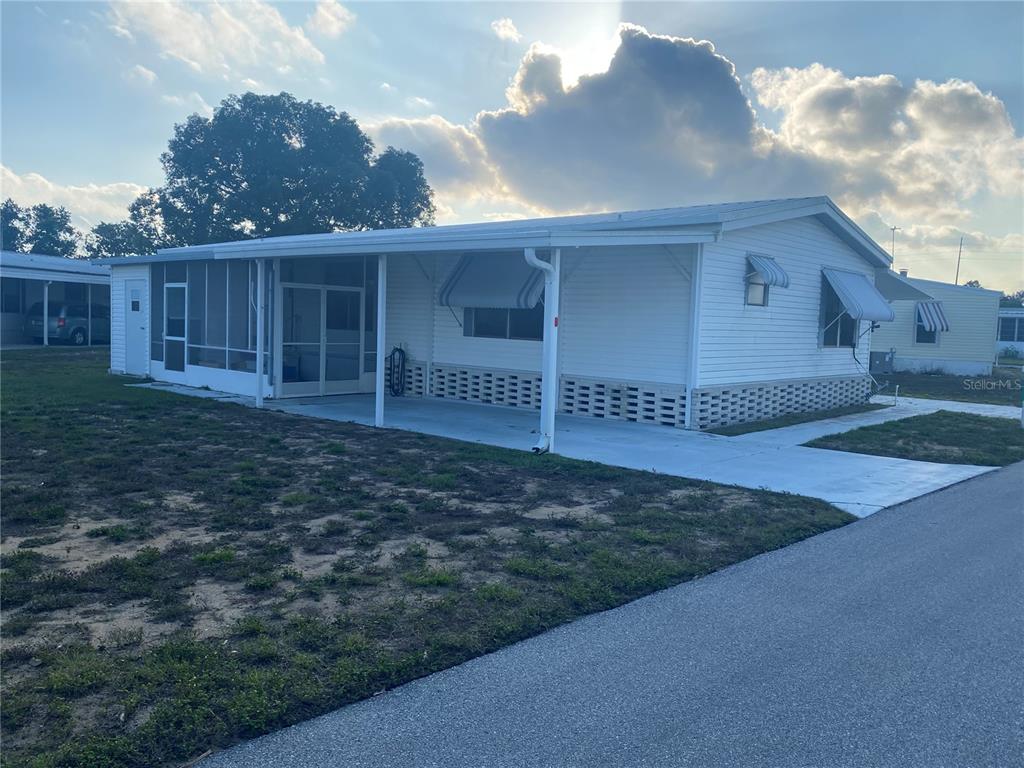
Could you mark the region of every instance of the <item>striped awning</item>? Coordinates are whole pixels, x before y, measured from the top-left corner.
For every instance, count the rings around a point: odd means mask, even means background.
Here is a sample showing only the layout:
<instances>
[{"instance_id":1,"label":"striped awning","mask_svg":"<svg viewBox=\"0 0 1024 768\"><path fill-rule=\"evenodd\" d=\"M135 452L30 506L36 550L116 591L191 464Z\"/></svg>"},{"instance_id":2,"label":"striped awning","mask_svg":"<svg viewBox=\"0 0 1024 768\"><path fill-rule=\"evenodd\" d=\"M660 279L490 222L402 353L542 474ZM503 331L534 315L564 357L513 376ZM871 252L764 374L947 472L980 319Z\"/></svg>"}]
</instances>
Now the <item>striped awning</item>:
<instances>
[{"instance_id":1,"label":"striped awning","mask_svg":"<svg viewBox=\"0 0 1024 768\"><path fill-rule=\"evenodd\" d=\"M891 322L895 316L892 307L864 274L837 269L825 268L822 273L835 292L848 315L857 320L882 321Z\"/></svg>"},{"instance_id":2,"label":"striped awning","mask_svg":"<svg viewBox=\"0 0 1024 768\"><path fill-rule=\"evenodd\" d=\"M917 315L918 321L928 332L937 331L949 332L949 325L940 301L924 301L917 304Z\"/></svg>"},{"instance_id":3,"label":"striped awning","mask_svg":"<svg viewBox=\"0 0 1024 768\"><path fill-rule=\"evenodd\" d=\"M522 252L514 253L484 253L464 254L448 276L439 294L439 302L441 306L502 309L530 309L536 306L544 291L544 276L542 271L527 264Z\"/></svg>"},{"instance_id":4,"label":"striped awning","mask_svg":"<svg viewBox=\"0 0 1024 768\"><path fill-rule=\"evenodd\" d=\"M755 273L760 275L766 285L782 287L789 287L789 279L788 275L777 263L773 257L753 254L748 254L747 257L751 272L748 273L748 277Z\"/></svg>"}]
</instances>

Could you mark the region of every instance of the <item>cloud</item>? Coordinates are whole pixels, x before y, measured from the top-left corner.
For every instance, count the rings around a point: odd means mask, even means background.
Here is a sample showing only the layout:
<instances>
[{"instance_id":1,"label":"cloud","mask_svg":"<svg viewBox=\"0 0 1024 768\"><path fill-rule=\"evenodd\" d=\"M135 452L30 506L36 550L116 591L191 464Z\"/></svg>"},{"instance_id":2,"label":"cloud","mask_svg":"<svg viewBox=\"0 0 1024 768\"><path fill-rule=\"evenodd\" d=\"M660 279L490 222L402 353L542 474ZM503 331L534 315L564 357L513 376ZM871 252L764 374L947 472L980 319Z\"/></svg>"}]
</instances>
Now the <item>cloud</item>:
<instances>
[{"instance_id":1,"label":"cloud","mask_svg":"<svg viewBox=\"0 0 1024 768\"><path fill-rule=\"evenodd\" d=\"M203 98L199 93L194 91L184 95L165 95L161 96L161 100L166 103L176 107L181 107L188 110L190 114L197 113L208 118L213 116L214 109Z\"/></svg>"},{"instance_id":2,"label":"cloud","mask_svg":"<svg viewBox=\"0 0 1024 768\"><path fill-rule=\"evenodd\" d=\"M52 181L36 173L19 174L0 164L0 187L4 198L12 197L20 206L42 203L66 207L73 215L74 224L83 230L88 229L100 221L118 221L126 217L128 205L139 195L147 190L145 186L128 182L118 182L106 184L64 185Z\"/></svg>"},{"instance_id":3,"label":"cloud","mask_svg":"<svg viewBox=\"0 0 1024 768\"><path fill-rule=\"evenodd\" d=\"M158 78L155 72L141 65L136 65L124 73L125 80L142 83L148 85L154 84Z\"/></svg>"},{"instance_id":4,"label":"cloud","mask_svg":"<svg viewBox=\"0 0 1024 768\"><path fill-rule=\"evenodd\" d=\"M405 102L408 107L415 109L429 109L433 107L433 103L430 100L420 96L413 96L406 99Z\"/></svg>"},{"instance_id":5,"label":"cloud","mask_svg":"<svg viewBox=\"0 0 1024 768\"><path fill-rule=\"evenodd\" d=\"M890 74L853 78L819 64L800 69L756 70L749 80L757 105L748 100L732 62L706 41L652 34L637 25L620 25L618 46L606 68L566 82L564 54L549 46L532 44L507 88L505 108L481 112L467 125L455 125L439 117L384 121L377 126L377 138L420 154L439 201L440 219L486 218L517 212L566 212L680 205L714 201L829 194L853 216L880 226L868 229L883 243L890 219L906 229L907 247L948 249L953 232L996 252L993 257L1020 255L1018 235L987 241L971 222L993 196L1002 205L1024 204L1023 146L1000 99L965 81L903 83ZM768 129L757 109L779 112L779 130Z\"/></svg>"},{"instance_id":6,"label":"cloud","mask_svg":"<svg viewBox=\"0 0 1024 768\"><path fill-rule=\"evenodd\" d=\"M512 42L519 42L522 36L511 19L507 17L492 21L490 27L499 39Z\"/></svg>"},{"instance_id":7,"label":"cloud","mask_svg":"<svg viewBox=\"0 0 1024 768\"><path fill-rule=\"evenodd\" d=\"M310 16L305 25L306 30L312 34L316 34L333 39L340 37L355 21L355 14L351 11L334 0L319 0L315 12Z\"/></svg>"},{"instance_id":8,"label":"cloud","mask_svg":"<svg viewBox=\"0 0 1024 768\"><path fill-rule=\"evenodd\" d=\"M322 65L325 56L309 39L301 27L291 26L276 8L261 0L191 4L178 0L166 0L158 2L127 2L120 0L111 5L111 28L122 37L146 37L156 44L161 56L180 61L198 73L230 80L251 76L251 71L268 67L279 71L299 65Z\"/></svg>"},{"instance_id":9,"label":"cloud","mask_svg":"<svg viewBox=\"0 0 1024 768\"><path fill-rule=\"evenodd\" d=\"M775 145L757 123L752 107L742 92L734 67L710 42L651 34L635 25L621 25L619 46L605 72L582 76L575 85L564 85L561 58L552 50L536 44L527 52L506 94L509 107L477 115L474 129L508 188L519 197L555 210L586 210L617 207L682 204L724 197L772 196L787 193L812 194L823 186L824 170Z\"/></svg>"},{"instance_id":10,"label":"cloud","mask_svg":"<svg viewBox=\"0 0 1024 768\"><path fill-rule=\"evenodd\" d=\"M398 89L391 84L387 82L382 82L379 86L380 90L389 93L394 92Z\"/></svg>"},{"instance_id":11,"label":"cloud","mask_svg":"<svg viewBox=\"0 0 1024 768\"><path fill-rule=\"evenodd\" d=\"M755 70L750 79L759 103L783 115L777 140L788 149L836 167L836 184L855 208L874 208L895 216L913 217L933 223L968 220L971 198L983 192L1019 197L1024 183L1024 141L1016 136L1004 104L994 95L982 92L975 84L954 79L942 84L921 80L907 86L891 75L848 78L839 71L815 64L803 69Z\"/></svg>"}]
</instances>

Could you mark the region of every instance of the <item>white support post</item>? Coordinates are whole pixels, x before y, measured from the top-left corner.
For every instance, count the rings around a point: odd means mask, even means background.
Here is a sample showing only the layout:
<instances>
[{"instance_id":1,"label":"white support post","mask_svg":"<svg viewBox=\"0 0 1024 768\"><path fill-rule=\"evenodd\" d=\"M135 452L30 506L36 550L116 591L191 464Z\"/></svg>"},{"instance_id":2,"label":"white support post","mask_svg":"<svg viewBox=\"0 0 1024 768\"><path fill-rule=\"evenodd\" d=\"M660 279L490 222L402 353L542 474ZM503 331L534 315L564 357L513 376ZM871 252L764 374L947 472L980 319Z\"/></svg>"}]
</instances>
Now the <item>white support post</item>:
<instances>
[{"instance_id":1,"label":"white support post","mask_svg":"<svg viewBox=\"0 0 1024 768\"><path fill-rule=\"evenodd\" d=\"M44 346L48 346L49 298L49 281L44 281L43 286L43 342Z\"/></svg>"},{"instance_id":2,"label":"white support post","mask_svg":"<svg viewBox=\"0 0 1024 768\"><path fill-rule=\"evenodd\" d=\"M697 429L696 416L695 390L699 385L699 369L700 353L702 290L704 254L704 244L697 244L691 273L690 312L690 331L685 420L687 429Z\"/></svg>"},{"instance_id":3,"label":"white support post","mask_svg":"<svg viewBox=\"0 0 1024 768\"><path fill-rule=\"evenodd\" d=\"M264 259L259 259L257 263L256 339L256 406L261 409L264 404L264 362L265 352L264 348L265 328L265 281L266 263Z\"/></svg>"},{"instance_id":4,"label":"white support post","mask_svg":"<svg viewBox=\"0 0 1024 768\"><path fill-rule=\"evenodd\" d=\"M385 351L387 280L387 254L379 254L378 259L377 293L376 312L376 355L375 378L375 408L374 423L376 427L384 427Z\"/></svg>"},{"instance_id":5,"label":"white support post","mask_svg":"<svg viewBox=\"0 0 1024 768\"><path fill-rule=\"evenodd\" d=\"M560 279L560 249L555 248L551 252L550 263L539 260L533 248L527 248L523 253L528 264L543 271L545 280L544 301L543 357L542 364L540 438L532 451L538 453L555 452L555 419L559 389L557 356L558 345Z\"/></svg>"},{"instance_id":6,"label":"white support post","mask_svg":"<svg viewBox=\"0 0 1024 768\"><path fill-rule=\"evenodd\" d=\"M91 347L92 308L91 293L91 284L87 284L87 345Z\"/></svg>"}]
</instances>

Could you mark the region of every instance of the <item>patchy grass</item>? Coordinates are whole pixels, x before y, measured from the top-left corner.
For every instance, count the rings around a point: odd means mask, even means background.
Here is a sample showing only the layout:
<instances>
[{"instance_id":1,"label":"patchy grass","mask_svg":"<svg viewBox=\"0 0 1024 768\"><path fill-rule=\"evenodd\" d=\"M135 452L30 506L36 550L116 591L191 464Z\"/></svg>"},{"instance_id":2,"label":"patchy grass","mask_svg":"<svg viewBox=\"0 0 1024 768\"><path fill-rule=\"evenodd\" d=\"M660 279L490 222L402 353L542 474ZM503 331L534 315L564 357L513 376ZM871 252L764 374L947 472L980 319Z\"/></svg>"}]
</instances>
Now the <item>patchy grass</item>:
<instances>
[{"instance_id":1,"label":"patchy grass","mask_svg":"<svg viewBox=\"0 0 1024 768\"><path fill-rule=\"evenodd\" d=\"M790 414L767 420L731 425L708 430L714 434L733 436L785 427L848 415L869 412L890 407L884 404L877 404L865 403L865 404L812 412L805 412Z\"/></svg>"},{"instance_id":2,"label":"patchy grass","mask_svg":"<svg viewBox=\"0 0 1024 768\"><path fill-rule=\"evenodd\" d=\"M4 353L2 364L2 496L3 762L10 766L154 766L180 764L204 752L296 722L489 651L593 611L602 610L848 522L853 518L819 500L723 486L398 432L323 421L124 386L127 380L107 376L104 352L54 349Z\"/></svg>"},{"instance_id":3,"label":"patchy grass","mask_svg":"<svg viewBox=\"0 0 1024 768\"><path fill-rule=\"evenodd\" d=\"M994 466L1004 466L1024 459L1024 432L1018 420L988 417L949 411L938 412L861 428L843 433L819 438L806 444L813 447L926 461Z\"/></svg>"},{"instance_id":4,"label":"patchy grass","mask_svg":"<svg viewBox=\"0 0 1024 768\"><path fill-rule=\"evenodd\" d=\"M917 374L901 373L877 377L880 383L888 382L888 386L879 394L892 396L898 384L900 396L1017 406L1021 404L1023 374L1020 369L995 367L991 377L974 377L921 373Z\"/></svg>"}]
</instances>

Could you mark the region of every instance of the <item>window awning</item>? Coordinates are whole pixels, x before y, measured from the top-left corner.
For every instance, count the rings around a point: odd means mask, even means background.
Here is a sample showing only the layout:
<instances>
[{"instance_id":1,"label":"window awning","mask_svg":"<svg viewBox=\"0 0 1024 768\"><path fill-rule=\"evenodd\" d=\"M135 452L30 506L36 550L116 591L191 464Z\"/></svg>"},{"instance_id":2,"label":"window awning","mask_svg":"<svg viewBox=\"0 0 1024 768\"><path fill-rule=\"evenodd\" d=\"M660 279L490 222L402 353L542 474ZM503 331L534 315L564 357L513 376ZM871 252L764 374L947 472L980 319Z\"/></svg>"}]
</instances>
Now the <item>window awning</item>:
<instances>
[{"instance_id":1,"label":"window awning","mask_svg":"<svg viewBox=\"0 0 1024 768\"><path fill-rule=\"evenodd\" d=\"M449 275L439 294L439 302L442 306L505 309L529 309L535 307L541 297L544 287L544 277L542 271L528 265L521 252L512 254L500 253L484 253L464 254Z\"/></svg>"},{"instance_id":2,"label":"window awning","mask_svg":"<svg viewBox=\"0 0 1024 768\"><path fill-rule=\"evenodd\" d=\"M895 317L893 309L868 278L863 274L836 269L824 268L823 274L836 293L848 315L857 320L882 321L891 322Z\"/></svg>"},{"instance_id":3,"label":"window awning","mask_svg":"<svg viewBox=\"0 0 1024 768\"><path fill-rule=\"evenodd\" d=\"M788 275L777 263L773 257L752 254L748 254L747 257L751 269L762 277L766 285L782 287L784 288L789 286L789 279Z\"/></svg>"},{"instance_id":4,"label":"window awning","mask_svg":"<svg viewBox=\"0 0 1024 768\"><path fill-rule=\"evenodd\" d=\"M917 304L917 317L922 326L929 332L938 331L949 332L949 325L940 301L922 301Z\"/></svg>"}]
</instances>

